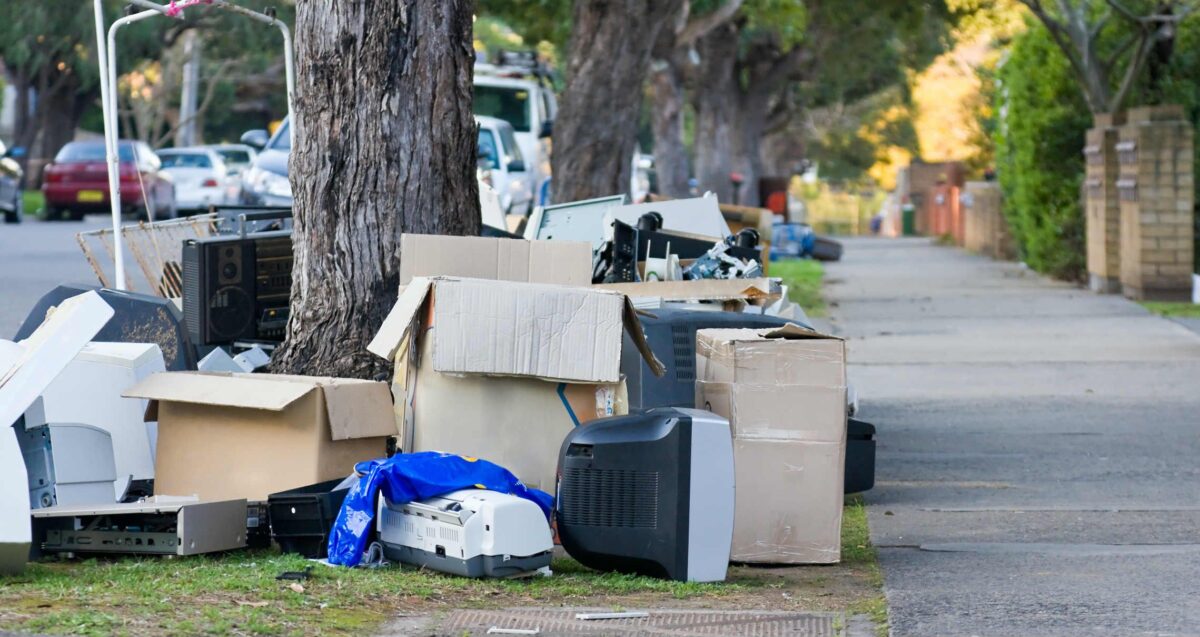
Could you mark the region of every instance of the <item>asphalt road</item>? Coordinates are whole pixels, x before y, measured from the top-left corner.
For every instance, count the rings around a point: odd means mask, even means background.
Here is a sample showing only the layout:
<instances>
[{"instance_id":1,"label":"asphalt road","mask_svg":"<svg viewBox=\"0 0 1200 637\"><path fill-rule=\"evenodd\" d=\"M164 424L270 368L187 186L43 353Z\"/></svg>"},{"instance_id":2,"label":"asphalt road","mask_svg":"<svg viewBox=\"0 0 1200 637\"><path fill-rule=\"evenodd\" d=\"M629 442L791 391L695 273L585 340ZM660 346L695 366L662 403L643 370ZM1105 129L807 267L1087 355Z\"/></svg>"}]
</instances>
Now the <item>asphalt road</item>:
<instances>
[{"instance_id":1,"label":"asphalt road","mask_svg":"<svg viewBox=\"0 0 1200 637\"><path fill-rule=\"evenodd\" d=\"M0 224L0 338L11 338L36 302L42 295L62 283L97 285L98 280L76 241L76 234L82 231L105 227L110 223L110 218L103 215L92 215L79 222L41 222L27 216L22 224Z\"/></svg>"},{"instance_id":2,"label":"asphalt road","mask_svg":"<svg viewBox=\"0 0 1200 637\"><path fill-rule=\"evenodd\" d=\"M848 240L843 261L827 268L834 329L849 339L851 378L858 388L863 418L878 425L877 488L868 494L871 535L880 551L893 636L1200 635L1200 335L1118 297L1100 296L1032 274L1017 264L995 262L921 240Z\"/></svg>"}]
</instances>

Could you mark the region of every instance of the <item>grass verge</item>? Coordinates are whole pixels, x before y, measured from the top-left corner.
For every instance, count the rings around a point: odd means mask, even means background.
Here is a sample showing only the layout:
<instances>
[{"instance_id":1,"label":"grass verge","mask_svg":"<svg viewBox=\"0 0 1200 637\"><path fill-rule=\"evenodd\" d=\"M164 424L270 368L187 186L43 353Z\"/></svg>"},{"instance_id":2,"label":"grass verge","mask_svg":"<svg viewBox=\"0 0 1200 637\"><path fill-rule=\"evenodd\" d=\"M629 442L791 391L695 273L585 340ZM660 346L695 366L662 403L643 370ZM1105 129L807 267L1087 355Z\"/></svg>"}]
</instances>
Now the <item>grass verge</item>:
<instances>
[{"instance_id":1,"label":"grass verge","mask_svg":"<svg viewBox=\"0 0 1200 637\"><path fill-rule=\"evenodd\" d=\"M1200 318L1200 304L1195 304L1187 302L1164 302L1144 301L1140 304L1153 313L1166 317L1183 318Z\"/></svg>"},{"instance_id":2,"label":"grass verge","mask_svg":"<svg viewBox=\"0 0 1200 637\"><path fill-rule=\"evenodd\" d=\"M22 192L24 212L25 216L32 217L40 214L45 203L44 196L42 192L38 190L26 190Z\"/></svg>"},{"instance_id":3,"label":"grass verge","mask_svg":"<svg viewBox=\"0 0 1200 637\"><path fill-rule=\"evenodd\" d=\"M789 289L789 299L800 305L809 317L822 317L826 315L826 304L821 294L824 272L821 262L809 259L791 259L771 262L769 272L771 276L781 277Z\"/></svg>"},{"instance_id":4,"label":"grass verge","mask_svg":"<svg viewBox=\"0 0 1200 637\"><path fill-rule=\"evenodd\" d=\"M879 565L877 552L870 540L866 506L860 495L847 497L843 512L842 539L842 558L844 563L861 568L874 593L850 604L846 611L851 614L862 614L870 617L875 626L877 637L885 637L888 633L888 620L886 599L883 592L883 575Z\"/></svg>"}]
</instances>

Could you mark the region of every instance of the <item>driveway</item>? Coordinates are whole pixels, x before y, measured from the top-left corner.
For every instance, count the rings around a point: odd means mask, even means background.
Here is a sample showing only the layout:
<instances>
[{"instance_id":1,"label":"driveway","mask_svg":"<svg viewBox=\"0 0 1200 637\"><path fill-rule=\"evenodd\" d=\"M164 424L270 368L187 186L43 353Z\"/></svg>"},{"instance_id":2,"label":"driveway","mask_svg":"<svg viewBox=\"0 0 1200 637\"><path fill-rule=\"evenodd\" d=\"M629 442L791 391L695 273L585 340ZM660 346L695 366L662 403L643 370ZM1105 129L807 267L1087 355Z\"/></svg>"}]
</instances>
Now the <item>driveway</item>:
<instances>
[{"instance_id":1,"label":"driveway","mask_svg":"<svg viewBox=\"0 0 1200 637\"><path fill-rule=\"evenodd\" d=\"M1101 296L1038 276L1013 263L1000 263L918 239L853 239L846 242L844 261L830 266L826 274L834 329L849 339L851 374L862 402L862 417L878 426L877 488L868 495L871 535L880 552L894 636L1015 635L1200 635L1200 335L1119 297Z\"/></svg>"}]
</instances>

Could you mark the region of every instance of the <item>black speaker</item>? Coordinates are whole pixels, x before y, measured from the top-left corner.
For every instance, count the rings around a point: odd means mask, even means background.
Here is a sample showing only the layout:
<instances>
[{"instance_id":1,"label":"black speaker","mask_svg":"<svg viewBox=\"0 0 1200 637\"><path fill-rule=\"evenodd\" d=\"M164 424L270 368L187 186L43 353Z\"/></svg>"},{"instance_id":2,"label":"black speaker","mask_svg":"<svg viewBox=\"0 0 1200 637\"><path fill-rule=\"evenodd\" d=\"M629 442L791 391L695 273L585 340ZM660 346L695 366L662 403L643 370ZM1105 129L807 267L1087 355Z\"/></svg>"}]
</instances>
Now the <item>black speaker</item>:
<instances>
[{"instance_id":1,"label":"black speaker","mask_svg":"<svg viewBox=\"0 0 1200 637\"><path fill-rule=\"evenodd\" d=\"M282 340L286 321L291 283L292 250L289 230L242 236L221 236L187 240L183 247L183 307L185 321L192 341L200 345L228 344L236 342L277 342Z\"/></svg>"}]
</instances>

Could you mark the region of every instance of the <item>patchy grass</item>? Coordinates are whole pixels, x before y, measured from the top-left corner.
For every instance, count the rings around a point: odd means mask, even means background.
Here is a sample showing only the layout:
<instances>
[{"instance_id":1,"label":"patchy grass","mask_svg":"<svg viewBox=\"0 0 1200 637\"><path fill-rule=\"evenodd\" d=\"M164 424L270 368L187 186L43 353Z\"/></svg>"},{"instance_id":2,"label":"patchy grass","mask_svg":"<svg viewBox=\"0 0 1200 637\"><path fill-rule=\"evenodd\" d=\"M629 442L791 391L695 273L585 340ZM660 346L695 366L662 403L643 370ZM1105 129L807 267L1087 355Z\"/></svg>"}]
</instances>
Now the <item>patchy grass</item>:
<instances>
[{"instance_id":1,"label":"patchy grass","mask_svg":"<svg viewBox=\"0 0 1200 637\"><path fill-rule=\"evenodd\" d=\"M865 504L859 494L847 498L843 513L842 540L842 558L844 563L857 565L865 571L866 578L875 590L874 594L849 604L847 611L852 614L861 614L869 616L875 625L877 637L885 637L888 633L888 620L886 599L883 593L883 576L878 561L876 548L871 544Z\"/></svg>"},{"instance_id":2,"label":"patchy grass","mask_svg":"<svg viewBox=\"0 0 1200 637\"><path fill-rule=\"evenodd\" d=\"M43 193L39 190L26 190L22 192L23 197L24 215L30 217L39 215L42 212L45 202Z\"/></svg>"},{"instance_id":3,"label":"patchy grass","mask_svg":"<svg viewBox=\"0 0 1200 637\"><path fill-rule=\"evenodd\" d=\"M771 262L769 275L783 278L785 284L789 286L789 299L800 305L809 317L823 317L826 313L826 304L821 294L824 272L821 262L809 259L791 259Z\"/></svg>"},{"instance_id":4,"label":"patchy grass","mask_svg":"<svg viewBox=\"0 0 1200 637\"><path fill-rule=\"evenodd\" d=\"M1200 304L1194 304L1187 302L1162 302L1144 301L1140 303L1147 309L1156 314L1166 317L1189 318L1200 318Z\"/></svg>"},{"instance_id":5,"label":"patchy grass","mask_svg":"<svg viewBox=\"0 0 1200 637\"><path fill-rule=\"evenodd\" d=\"M847 501L843 523L843 562L838 565L782 567L731 566L727 583L713 584L673 582L644 577L594 572L567 558L554 560L552 577L521 580L474 580L407 568L366 570L317 566L300 591L274 579L279 572L302 570L312 563L297 556L263 550L181 558L113 557L32 563L23 575L0 577L0 630L77 635L370 635L396 616L433 614L456 608L497 608L519 606L583 606L607 608L710 608L797 611L838 611L869 614L880 626L886 626L886 609L880 589L882 578L867 534L865 508L858 499Z\"/></svg>"}]
</instances>

